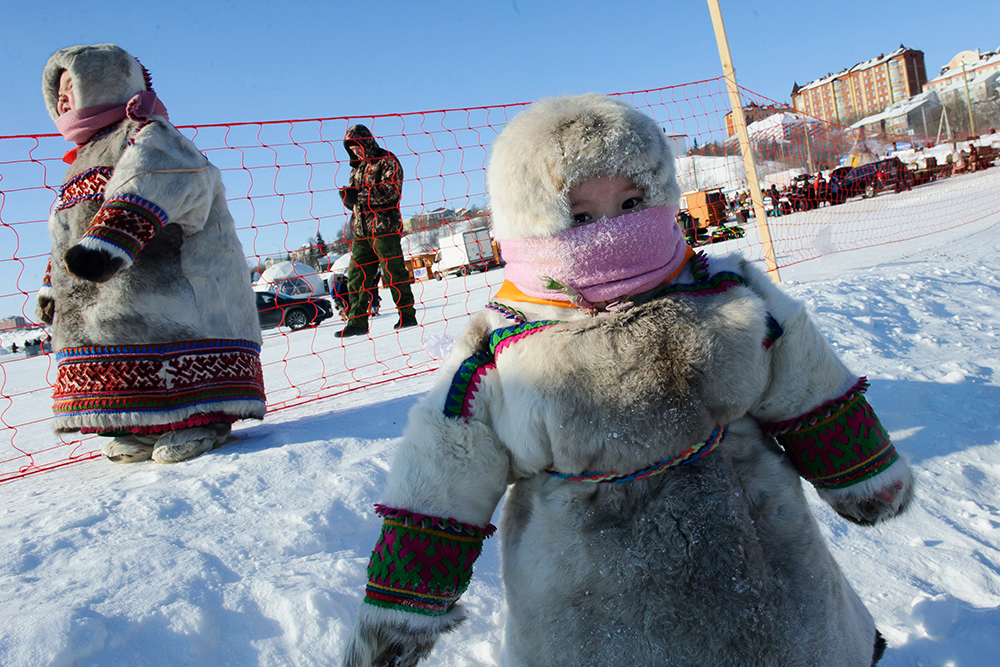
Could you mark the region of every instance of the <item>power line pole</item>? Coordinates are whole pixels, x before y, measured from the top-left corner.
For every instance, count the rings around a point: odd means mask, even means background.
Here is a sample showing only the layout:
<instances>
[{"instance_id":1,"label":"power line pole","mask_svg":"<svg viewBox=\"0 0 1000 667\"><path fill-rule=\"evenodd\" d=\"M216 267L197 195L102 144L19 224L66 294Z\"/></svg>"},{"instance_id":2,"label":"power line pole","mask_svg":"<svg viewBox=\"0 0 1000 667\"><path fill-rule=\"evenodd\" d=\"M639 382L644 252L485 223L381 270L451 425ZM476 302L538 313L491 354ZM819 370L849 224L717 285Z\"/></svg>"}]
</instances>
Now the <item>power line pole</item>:
<instances>
[{"instance_id":1,"label":"power line pole","mask_svg":"<svg viewBox=\"0 0 1000 667\"><path fill-rule=\"evenodd\" d=\"M973 141L975 139L976 131L972 110L972 106L971 102L966 73L965 60L964 62L964 56L962 62L963 78L968 113L972 137Z\"/></svg>"}]
</instances>

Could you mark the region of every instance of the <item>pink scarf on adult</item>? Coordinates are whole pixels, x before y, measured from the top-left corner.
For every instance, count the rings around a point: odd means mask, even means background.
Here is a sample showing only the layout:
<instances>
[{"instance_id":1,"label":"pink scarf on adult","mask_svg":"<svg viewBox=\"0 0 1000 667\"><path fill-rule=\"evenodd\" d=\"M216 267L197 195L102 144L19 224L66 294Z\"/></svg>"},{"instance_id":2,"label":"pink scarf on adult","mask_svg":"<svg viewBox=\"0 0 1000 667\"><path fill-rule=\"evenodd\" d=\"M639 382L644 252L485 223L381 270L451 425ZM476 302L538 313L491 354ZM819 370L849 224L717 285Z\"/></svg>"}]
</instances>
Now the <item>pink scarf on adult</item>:
<instances>
[{"instance_id":1,"label":"pink scarf on adult","mask_svg":"<svg viewBox=\"0 0 1000 667\"><path fill-rule=\"evenodd\" d=\"M556 300L569 298L572 303L584 308L644 293L658 286L679 269L687 257L687 246L683 232L676 220L678 205L654 207L635 213L628 213L610 220L605 219L569 229L547 238L512 239L501 241L501 252L506 263L505 278L527 295L535 298Z\"/></svg>"},{"instance_id":2,"label":"pink scarf on adult","mask_svg":"<svg viewBox=\"0 0 1000 667\"><path fill-rule=\"evenodd\" d=\"M133 96L127 103L100 105L69 111L59 116L55 122L58 130L66 139L80 146L85 144L99 131L127 117L131 120L141 122L157 115L169 119L167 109L153 91L141 91Z\"/></svg>"}]
</instances>

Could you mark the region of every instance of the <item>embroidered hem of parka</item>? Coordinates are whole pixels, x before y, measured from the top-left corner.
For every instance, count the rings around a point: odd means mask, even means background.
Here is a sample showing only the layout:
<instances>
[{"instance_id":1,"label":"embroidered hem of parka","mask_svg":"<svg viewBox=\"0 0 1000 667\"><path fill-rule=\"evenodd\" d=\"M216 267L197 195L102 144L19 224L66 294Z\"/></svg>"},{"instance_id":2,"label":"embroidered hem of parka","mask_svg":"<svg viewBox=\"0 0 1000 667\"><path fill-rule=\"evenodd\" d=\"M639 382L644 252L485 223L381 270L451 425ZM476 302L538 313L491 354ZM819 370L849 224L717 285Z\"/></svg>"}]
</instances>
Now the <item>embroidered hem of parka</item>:
<instances>
[{"instance_id":1,"label":"embroidered hem of parka","mask_svg":"<svg viewBox=\"0 0 1000 667\"><path fill-rule=\"evenodd\" d=\"M205 339L161 344L76 347L61 350L56 355L58 370L53 393L56 431L74 431L84 429L91 432L121 431L148 432L150 427L158 425L175 425L200 414L230 415L236 419L263 417L266 407L259 344L244 340ZM216 418L212 423L228 421Z\"/></svg>"}]
</instances>

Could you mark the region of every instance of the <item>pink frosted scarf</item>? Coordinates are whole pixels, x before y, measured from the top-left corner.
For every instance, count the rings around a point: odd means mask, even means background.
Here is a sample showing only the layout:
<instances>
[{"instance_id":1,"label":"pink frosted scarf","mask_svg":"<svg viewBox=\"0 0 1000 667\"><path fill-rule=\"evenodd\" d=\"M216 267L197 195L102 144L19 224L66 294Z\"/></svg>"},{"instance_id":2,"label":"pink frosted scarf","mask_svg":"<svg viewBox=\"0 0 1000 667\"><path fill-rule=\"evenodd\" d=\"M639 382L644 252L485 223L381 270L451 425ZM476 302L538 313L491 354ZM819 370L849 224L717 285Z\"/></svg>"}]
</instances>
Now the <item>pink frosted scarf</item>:
<instances>
[{"instance_id":1,"label":"pink frosted scarf","mask_svg":"<svg viewBox=\"0 0 1000 667\"><path fill-rule=\"evenodd\" d=\"M563 299L568 296L574 304L586 308L648 291L656 287L678 270L686 258L687 247L682 230L676 220L678 205L649 208L640 212L626 214L610 220L605 219L569 229L549 238L512 239L501 242L502 255L506 263L505 278L530 297L545 299Z\"/></svg>"},{"instance_id":2,"label":"pink frosted scarf","mask_svg":"<svg viewBox=\"0 0 1000 667\"><path fill-rule=\"evenodd\" d=\"M98 131L127 117L134 121L145 121L155 114L169 119L167 109L153 91L142 91L134 95L126 104L111 104L94 106L66 112L57 118L55 122L58 130L67 140L79 145L86 144Z\"/></svg>"}]
</instances>

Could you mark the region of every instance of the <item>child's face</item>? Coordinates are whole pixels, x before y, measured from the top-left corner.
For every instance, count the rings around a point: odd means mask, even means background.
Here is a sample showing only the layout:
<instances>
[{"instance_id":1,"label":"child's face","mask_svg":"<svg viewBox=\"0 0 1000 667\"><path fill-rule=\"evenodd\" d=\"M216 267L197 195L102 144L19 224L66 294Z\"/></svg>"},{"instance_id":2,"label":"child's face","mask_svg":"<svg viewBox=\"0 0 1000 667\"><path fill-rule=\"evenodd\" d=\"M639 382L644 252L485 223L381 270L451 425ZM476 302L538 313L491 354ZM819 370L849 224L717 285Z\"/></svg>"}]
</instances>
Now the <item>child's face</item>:
<instances>
[{"instance_id":1,"label":"child's face","mask_svg":"<svg viewBox=\"0 0 1000 667\"><path fill-rule=\"evenodd\" d=\"M61 75L59 84L57 104L57 114L60 115L75 109L75 96L73 90L73 83L72 78L68 70L64 70Z\"/></svg>"},{"instance_id":2,"label":"child's face","mask_svg":"<svg viewBox=\"0 0 1000 667\"><path fill-rule=\"evenodd\" d=\"M578 184L569 191L570 212L576 226L606 218L611 219L628 212L637 212L647 208L644 198L644 191L637 187L628 177L617 175L609 177L593 177Z\"/></svg>"}]
</instances>

